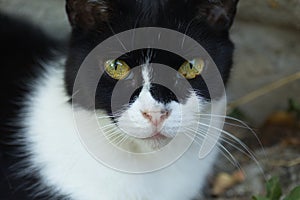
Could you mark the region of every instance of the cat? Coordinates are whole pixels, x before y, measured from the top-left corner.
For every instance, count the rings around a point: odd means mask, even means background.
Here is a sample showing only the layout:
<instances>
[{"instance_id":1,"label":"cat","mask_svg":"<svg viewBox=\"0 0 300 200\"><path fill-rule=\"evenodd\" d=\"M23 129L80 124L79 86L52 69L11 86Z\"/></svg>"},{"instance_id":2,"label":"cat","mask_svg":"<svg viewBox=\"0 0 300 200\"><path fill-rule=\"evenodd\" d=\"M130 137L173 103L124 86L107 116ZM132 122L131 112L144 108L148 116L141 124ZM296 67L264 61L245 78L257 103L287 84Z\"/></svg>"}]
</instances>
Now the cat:
<instances>
[{"instance_id":1,"label":"cat","mask_svg":"<svg viewBox=\"0 0 300 200\"><path fill-rule=\"evenodd\" d=\"M191 121L196 121L199 116L195 114L197 107L204 108L221 99L224 94L220 94L215 100L201 75L208 65L202 58L196 57L188 61L182 57L166 50L154 48L137 49L95 64L80 78L80 71L88 56L97 46L112 37L123 47L122 39L117 36L129 30L153 27L171 30L184 34L200 44L209 54L217 67L222 79L222 85L227 83L231 69L234 46L229 37L229 30L233 22L238 0L186 0L182 1L164 0L66 0L66 10L73 30L67 50L58 42L45 35L38 29L27 23L2 15L0 33L3 44L1 52L1 85L4 96L1 101L1 139L2 159L1 163L7 185L3 184L3 199L45 199L104 200L189 200L201 195L201 191L207 182L207 177L217 157L217 149L213 147L211 152L202 159L198 159L199 145L195 141L179 158L168 165L158 169L136 173L121 170L100 162L89 151L83 138L99 128L92 122L95 112L103 134L110 143L132 153L146 153L158 151L169 145L175 137L174 133L194 128ZM160 63L171 67L179 76L171 76L175 89L180 90L180 94L160 84L152 82L156 72L150 63ZM96 136L87 140L113 162L130 165L135 162L142 165L145 158L133 160L127 157L116 157L111 150L103 149L103 144ZM117 84L132 91L127 102L122 99L122 90L117 90L117 101L119 105L114 111L111 106ZM177 81L184 81L190 84L191 88L180 88ZM103 72L94 89L91 81L100 74L97 70ZM14 187L21 185L16 192L7 186ZM9 167L13 176L6 176ZM85 129L80 133L79 123ZM75 87L79 78L79 88Z\"/></svg>"}]
</instances>

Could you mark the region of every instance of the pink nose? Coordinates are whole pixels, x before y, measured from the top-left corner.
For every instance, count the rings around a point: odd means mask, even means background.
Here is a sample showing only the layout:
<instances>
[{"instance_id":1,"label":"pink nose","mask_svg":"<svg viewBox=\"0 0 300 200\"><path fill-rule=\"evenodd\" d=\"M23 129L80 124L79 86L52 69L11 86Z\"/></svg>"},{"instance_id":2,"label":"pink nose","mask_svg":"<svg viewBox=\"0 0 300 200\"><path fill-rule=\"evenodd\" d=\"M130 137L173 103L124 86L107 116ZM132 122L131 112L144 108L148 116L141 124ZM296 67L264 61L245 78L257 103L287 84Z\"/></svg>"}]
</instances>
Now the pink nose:
<instances>
[{"instance_id":1,"label":"pink nose","mask_svg":"<svg viewBox=\"0 0 300 200\"><path fill-rule=\"evenodd\" d=\"M157 126L164 122L166 118L167 119L169 117L170 113L167 111L156 111L154 112L148 111L146 112L142 112L143 117L150 121L154 126Z\"/></svg>"}]
</instances>

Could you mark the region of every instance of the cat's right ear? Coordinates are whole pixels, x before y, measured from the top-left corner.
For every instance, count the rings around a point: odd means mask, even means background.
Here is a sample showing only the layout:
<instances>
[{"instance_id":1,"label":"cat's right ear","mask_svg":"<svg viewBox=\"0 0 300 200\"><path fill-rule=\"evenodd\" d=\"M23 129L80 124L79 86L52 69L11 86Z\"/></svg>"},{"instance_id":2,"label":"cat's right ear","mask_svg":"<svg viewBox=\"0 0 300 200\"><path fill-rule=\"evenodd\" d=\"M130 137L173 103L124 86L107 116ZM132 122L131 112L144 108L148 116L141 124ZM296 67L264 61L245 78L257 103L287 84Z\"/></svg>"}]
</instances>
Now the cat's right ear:
<instances>
[{"instance_id":1,"label":"cat's right ear","mask_svg":"<svg viewBox=\"0 0 300 200\"><path fill-rule=\"evenodd\" d=\"M197 13L198 17L204 19L207 23L209 25L213 28L217 30L222 30L230 28L233 22L236 13L237 5L239 1L240 0L192 0L194 7L196 4Z\"/></svg>"},{"instance_id":2,"label":"cat's right ear","mask_svg":"<svg viewBox=\"0 0 300 200\"><path fill-rule=\"evenodd\" d=\"M90 30L97 29L107 22L108 22L112 15L113 11L113 5L112 1L104 0L66 0L66 9L71 26L72 25L73 29Z\"/></svg>"}]
</instances>

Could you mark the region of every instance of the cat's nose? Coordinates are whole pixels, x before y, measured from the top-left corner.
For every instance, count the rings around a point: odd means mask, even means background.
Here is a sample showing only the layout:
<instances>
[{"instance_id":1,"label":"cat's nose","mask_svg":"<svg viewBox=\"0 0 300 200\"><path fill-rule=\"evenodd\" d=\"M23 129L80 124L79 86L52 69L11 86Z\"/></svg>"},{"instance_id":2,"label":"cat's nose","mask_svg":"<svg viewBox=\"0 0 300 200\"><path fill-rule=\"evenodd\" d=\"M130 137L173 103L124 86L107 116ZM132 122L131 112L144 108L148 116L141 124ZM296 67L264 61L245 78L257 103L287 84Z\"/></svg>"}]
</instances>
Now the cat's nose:
<instances>
[{"instance_id":1,"label":"cat's nose","mask_svg":"<svg viewBox=\"0 0 300 200\"><path fill-rule=\"evenodd\" d=\"M164 110L160 111L142 111L142 114L144 118L145 118L155 126L159 126L160 125L169 117L170 113L170 111Z\"/></svg>"}]
</instances>

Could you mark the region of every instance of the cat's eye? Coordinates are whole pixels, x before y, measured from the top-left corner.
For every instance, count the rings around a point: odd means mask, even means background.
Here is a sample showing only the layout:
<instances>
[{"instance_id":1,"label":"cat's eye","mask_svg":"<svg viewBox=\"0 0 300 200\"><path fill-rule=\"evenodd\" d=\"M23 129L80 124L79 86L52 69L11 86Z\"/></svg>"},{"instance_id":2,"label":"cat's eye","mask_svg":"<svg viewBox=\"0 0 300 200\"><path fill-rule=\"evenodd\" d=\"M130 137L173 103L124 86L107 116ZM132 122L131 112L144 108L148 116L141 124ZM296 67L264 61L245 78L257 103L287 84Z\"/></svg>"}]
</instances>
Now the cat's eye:
<instances>
[{"instance_id":1,"label":"cat's eye","mask_svg":"<svg viewBox=\"0 0 300 200\"><path fill-rule=\"evenodd\" d=\"M107 60L104 64L104 68L107 74L112 78L117 80L121 80L126 78L130 73L130 67L126 64L127 63L121 60L117 59L115 60Z\"/></svg>"},{"instance_id":2,"label":"cat's eye","mask_svg":"<svg viewBox=\"0 0 300 200\"><path fill-rule=\"evenodd\" d=\"M201 58L197 58L190 61L187 61L182 64L178 71L181 75L187 79L193 79L197 77L197 76L201 74L204 68L205 63L204 62Z\"/></svg>"}]
</instances>

